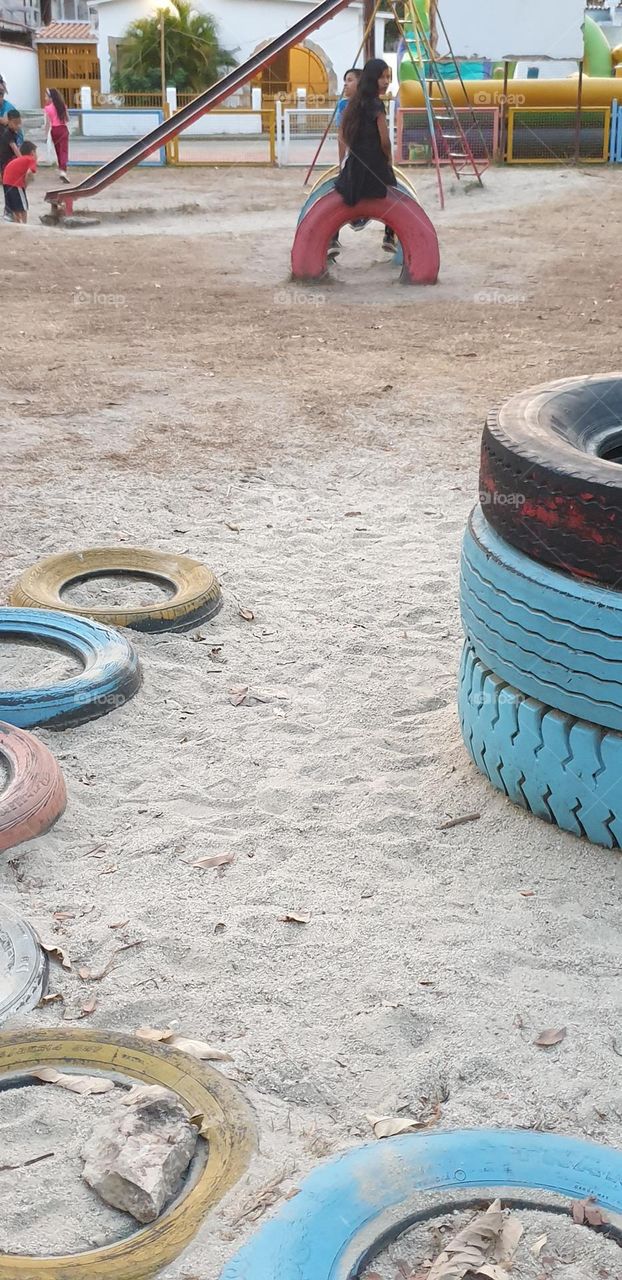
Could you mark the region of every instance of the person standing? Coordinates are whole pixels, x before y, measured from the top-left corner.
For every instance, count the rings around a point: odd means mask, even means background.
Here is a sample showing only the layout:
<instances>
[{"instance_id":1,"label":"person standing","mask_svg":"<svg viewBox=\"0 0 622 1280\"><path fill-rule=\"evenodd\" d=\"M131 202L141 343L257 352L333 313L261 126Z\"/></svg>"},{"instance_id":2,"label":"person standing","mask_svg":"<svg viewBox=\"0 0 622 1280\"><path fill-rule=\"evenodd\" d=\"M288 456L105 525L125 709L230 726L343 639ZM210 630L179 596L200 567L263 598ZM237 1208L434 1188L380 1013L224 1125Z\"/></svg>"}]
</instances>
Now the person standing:
<instances>
[{"instance_id":1,"label":"person standing","mask_svg":"<svg viewBox=\"0 0 622 1280\"><path fill-rule=\"evenodd\" d=\"M47 88L45 93L46 103L44 110L46 125L46 138L49 132L56 153L59 171L59 178L68 184L70 180L67 174L69 134L68 122L69 118L66 104L60 92L53 88Z\"/></svg>"},{"instance_id":2,"label":"person standing","mask_svg":"<svg viewBox=\"0 0 622 1280\"><path fill-rule=\"evenodd\" d=\"M397 187L397 180L393 171L391 144L384 105L380 98L387 90L393 76L389 67L382 59L371 59L366 63L354 94L345 110L341 123L340 136L348 152L346 161L334 186L348 206L354 206L362 200L386 198L390 188ZM390 226L386 224L383 245L386 251L393 252L395 248L395 234Z\"/></svg>"}]
</instances>

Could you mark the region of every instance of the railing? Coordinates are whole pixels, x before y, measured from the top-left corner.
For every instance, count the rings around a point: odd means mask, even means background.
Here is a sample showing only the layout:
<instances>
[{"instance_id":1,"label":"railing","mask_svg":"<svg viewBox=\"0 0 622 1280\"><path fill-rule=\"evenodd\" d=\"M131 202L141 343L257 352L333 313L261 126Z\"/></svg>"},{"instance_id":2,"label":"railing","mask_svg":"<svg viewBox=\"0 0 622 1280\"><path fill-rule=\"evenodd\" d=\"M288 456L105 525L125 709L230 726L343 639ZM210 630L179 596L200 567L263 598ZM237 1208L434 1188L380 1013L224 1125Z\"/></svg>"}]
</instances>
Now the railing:
<instances>
[{"instance_id":1,"label":"railing","mask_svg":"<svg viewBox=\"0 0 622 1280\"><path fill-rule=\"evenodd\" d=\"M509 110L507 141L507 162L517 164L535 164L604 163L609 157L611 108L583 108L578 112L575 107L548 109L514 107Z\"/></svg>"},{"instance_id":2,"label":"railing","mask_svg":"<svg viewBox=\"0 0 622 1280\"><path fill-rule=\"evenodd\" d=\"M396 160L399 165L410 164L426 165L433 162L430 128L425 107L417 108L401 108L397 110ZM454 109L473 155L478 160L498 159L500 115L498 108L461 107ZM440 156L440 163L451 164L450 159Z\"/></svg>"},{"instance_id":3,"label":"railing","mask_svg":"<svg viewBox=\"0 0 622 1280\"><path fill-rule=\"evenodd\" d=\"M92 91L92 104L94 109L143 109L148 108L161 109L162 105L161 92L140 93L110 92Z\"/></svg>"}]
</instances>

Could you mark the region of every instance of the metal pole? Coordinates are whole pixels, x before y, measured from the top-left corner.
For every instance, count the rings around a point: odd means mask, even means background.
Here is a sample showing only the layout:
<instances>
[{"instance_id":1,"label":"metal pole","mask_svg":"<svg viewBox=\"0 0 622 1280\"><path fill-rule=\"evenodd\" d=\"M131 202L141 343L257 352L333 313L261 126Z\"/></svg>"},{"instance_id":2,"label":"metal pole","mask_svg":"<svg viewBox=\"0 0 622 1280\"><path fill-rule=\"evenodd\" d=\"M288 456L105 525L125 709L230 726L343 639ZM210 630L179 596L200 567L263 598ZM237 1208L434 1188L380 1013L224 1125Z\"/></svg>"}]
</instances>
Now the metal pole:
<instances>
[{"instance_id":1,"label":"metal pole","mask_svg":"<svg viewBox=\"0 0 622 1280\"><path fill-rule=\"evenodd\" d=\"M373 0L364 0L363 15L363 20L366 31L364 46L364 57L366 61L376 56L375 25L375 12L378 6Z\"/></svg>"},{"instance_id":2,"label":"metal pole","mask_svg":"<svg viewBox=\"0 0 622 1280\"><path fill-rule=\"evenodd\" d=\"M583 58L579 62L579 71L577 101L576 127L575 130L575 163L579 163L580 159L581 143L581 128L583 77Z\"/></svg>"},{"instance_id":3,"label":"metal pole","mask_svg":"<svg viewBox=\"0 0 622 1280\"><path fill-rule=\"evenodd\" d=\"M162 110L165 110L166 104L166 76L165 53L165 32L164 23L165 15L162 9L160 15L160 61L161 83Z\"/></svg>"},{"instance_id":4,"label":"metal pole","mask_svg":"<svg viewBox=\"0 0 622 1280\"><path fill-rule=\"evenodd\" d=\"M506 159L507 123L507 96L508 74L509 69L508 62L504 60L504 69L501 110L500 115L499 159L502 164Z\"/></svg>"}]
</instances>

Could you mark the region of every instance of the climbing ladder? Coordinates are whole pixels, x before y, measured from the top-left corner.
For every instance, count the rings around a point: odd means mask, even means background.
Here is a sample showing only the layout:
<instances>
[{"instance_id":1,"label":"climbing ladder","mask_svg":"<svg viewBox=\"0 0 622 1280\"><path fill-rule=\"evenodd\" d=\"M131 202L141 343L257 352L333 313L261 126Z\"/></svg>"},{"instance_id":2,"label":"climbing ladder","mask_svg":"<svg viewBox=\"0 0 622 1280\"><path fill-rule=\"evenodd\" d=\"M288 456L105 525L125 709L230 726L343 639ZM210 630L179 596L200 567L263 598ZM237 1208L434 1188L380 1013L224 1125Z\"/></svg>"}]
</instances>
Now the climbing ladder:
<instances>
[{"instance_id":1,"label":"climbing ladder","mask_svg":"<svg viewBox=\"0 0 622 1280\"><path fill-rule=\"evenodd\" d=\"M477 182L482 185L482 174L488 166L489 160L478 162L473 153L457 112L442 75L441 69L412 0L407 0L406 8L408 12L412 36L405 32L393 2L391 7L407 53L416 71L422 90L427 118L433 160L437 176L440 205L444 209L444 195L441 165L448 162L458 181L464 172L470 172ZM470 105L459 67L445 33L450 53L464 91L466 106Z\"/></svg>"}]
</instances>

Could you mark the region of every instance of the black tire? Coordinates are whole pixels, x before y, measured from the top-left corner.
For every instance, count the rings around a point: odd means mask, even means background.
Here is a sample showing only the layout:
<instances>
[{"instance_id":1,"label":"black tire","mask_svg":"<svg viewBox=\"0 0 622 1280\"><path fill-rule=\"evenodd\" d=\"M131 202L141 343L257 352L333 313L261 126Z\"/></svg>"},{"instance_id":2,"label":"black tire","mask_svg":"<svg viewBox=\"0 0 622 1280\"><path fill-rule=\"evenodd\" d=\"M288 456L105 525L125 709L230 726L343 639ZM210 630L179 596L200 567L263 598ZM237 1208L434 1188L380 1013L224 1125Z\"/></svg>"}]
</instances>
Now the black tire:
<instances>
[{"instance_id":1,"label":"black tire","mask_svg":"<svg viewBox=\"0 0 622 1280\"><path fill-rule=\"evenodd\" d=\"M487 419L482 442L480 480L480 499L487 521L514 547L551 567L614 587L622 587L622 373L565 379L533 388L510 399Z\"/></svg>"}]
</instances>

